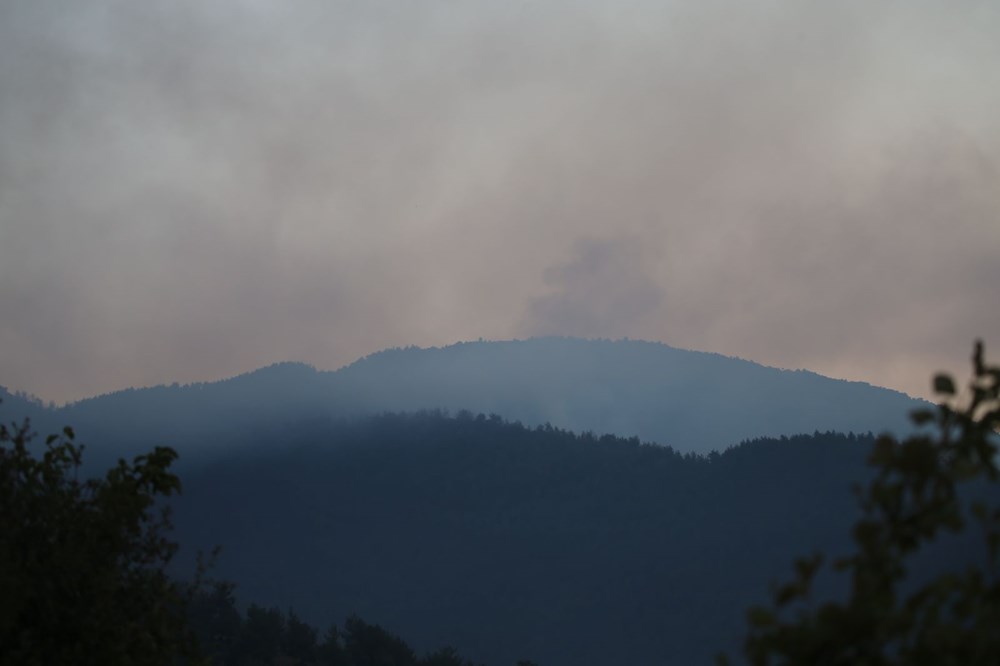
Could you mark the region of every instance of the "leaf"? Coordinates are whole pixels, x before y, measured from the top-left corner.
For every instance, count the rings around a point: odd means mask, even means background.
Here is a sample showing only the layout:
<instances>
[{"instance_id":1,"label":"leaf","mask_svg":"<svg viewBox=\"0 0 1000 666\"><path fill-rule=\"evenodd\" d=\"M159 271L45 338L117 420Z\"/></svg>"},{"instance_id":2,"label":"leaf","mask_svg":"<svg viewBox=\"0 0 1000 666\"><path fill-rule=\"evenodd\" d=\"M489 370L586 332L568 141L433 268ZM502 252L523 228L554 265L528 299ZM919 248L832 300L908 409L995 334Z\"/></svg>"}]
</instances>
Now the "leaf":
<instances>
[{"instance_id":1,"label":"leaf","mask_svg":"<svg viewBox=\"0 0 1000 666\"><path fill-rule=\"evenodd\" d=\"M747 611L747 617L750 624L756 627L764 627L773 626L776 622L776 618L773 612L767 609L760 607L753 607Z\"/></svg>"},{"instance_id":2,"label":"leaf","mask_svg":"<svg viewBox=\"0 0 1000 666\"><path fill-rule=\"evenodd\" d=\"M933 386L935 393L946 395L955 395L956 391L955 385L953 380L948 374L937 374L933 380Z\"/></svg>"},{"instance_id":3,"label":"leaf","mask_svg":"<svg viewBox=\"0 0 1000 666\"><path fill-rule=\"evenodd\" d=\"M868 461L873 465L878 466L886 466L892 461L898 443L892 438L887 436L882 436L876 441Z\"/></svg>"},{"instance_id":4,"label":"leaf","mask_svg":"<svg viewBox=\"0 0 1000 666\"><path fill-rule=\"evenodd\" d=\"M934 420L934 411L927 409L918 409L912 411L910 415L913 422L917 425L924 425Z\"/></svg>"}]
</instances>

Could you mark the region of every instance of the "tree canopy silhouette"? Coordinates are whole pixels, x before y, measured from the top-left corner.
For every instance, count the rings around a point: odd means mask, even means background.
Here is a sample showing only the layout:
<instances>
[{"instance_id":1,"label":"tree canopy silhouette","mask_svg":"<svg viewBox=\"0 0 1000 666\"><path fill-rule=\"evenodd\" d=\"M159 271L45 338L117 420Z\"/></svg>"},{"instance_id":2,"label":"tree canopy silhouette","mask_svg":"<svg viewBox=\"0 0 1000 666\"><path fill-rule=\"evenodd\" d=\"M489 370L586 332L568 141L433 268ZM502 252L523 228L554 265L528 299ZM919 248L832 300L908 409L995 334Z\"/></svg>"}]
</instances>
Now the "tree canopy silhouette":
<instances>
[{"instance_id":1,"label":"tree canopy silhouette","mask_svg":"<svg viewBox=\"0 0 1000 666\"><path fill-rule=\"evenodd\" d=\"M177 454L160 446L128 463L121 459L102 479L77 479L83 447L74 443L74 434L70 427L46 440L43 452L36 458L29 422L18 425L0 425L0 657L0 663L35 664L171 664L177 656L194 656L194 640L187 627L183 604L188 588L167 576L165 569L178 548L168 537L171 528L170 515L160 499L180 491L180 481L169 469Z\"/></svg>"},{"instance_id":2,"label":"tree canopy silhouette","mask_svg":"<svg viewBox=\"0 0 1000 666\"><path fill-rule=\"evenodd\" d=\"M820 554L797 560L795 578L774 590L773 608L756 607L749 610L750 631L745 643L745 655L754 666L773 664L884 665L999 664L1000 658L1000 504L997 500L998 427L1000 423L1000 367L984 362L982 344L977 341L973 356L973 374L966 393L960 395L951 376L939 374L932 383L941 400L936 409L919 409L911 415L916 426L931 427L901 441L887 435L877 438L869 460L878 470L870 484L858 493L863 515L853 528L854 553L833 563L834 570L848 575L850 584L845 598L815 607L809 604L810 590L825 561ZM939 546L950 535L965 533L970 525L977 525L983 539L981 556L972 555L965 569L933 572L914 578L915 563L923 549ZM966 542L952 542L951 547L958 547Z\"/></svg>"}]
</instances>

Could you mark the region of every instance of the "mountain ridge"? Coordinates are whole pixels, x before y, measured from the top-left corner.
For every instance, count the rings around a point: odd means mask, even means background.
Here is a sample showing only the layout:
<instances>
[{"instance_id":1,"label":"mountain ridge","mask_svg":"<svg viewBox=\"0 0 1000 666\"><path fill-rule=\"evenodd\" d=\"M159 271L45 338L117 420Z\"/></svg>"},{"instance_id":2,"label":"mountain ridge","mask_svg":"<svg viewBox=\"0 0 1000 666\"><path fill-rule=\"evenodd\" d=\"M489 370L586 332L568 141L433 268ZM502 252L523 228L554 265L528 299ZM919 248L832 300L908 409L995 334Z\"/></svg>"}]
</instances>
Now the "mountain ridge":
<instances>
[{"instance_id":1,"label":"mountain ridge","mask_svg":"<svg viewBox=\"0 0 1000 666\"><path fill-rule=\"evenodd\" d=\"M531 425L549 424L579 432L612 433L667 445L681 451L707 453L752 438L814 432L902 432L908 428L906 412L924 403L895 390L826 377L808 370L786 370L712 352L684 350L660 342L546 337L521 340L460 342L442 347L402 347L380 350L330 372L297 362L278 363L218 381L126 389L43 410L40 425L57 427L70 422L82 432L117 446L141 433L172 445L206 453L220 433L314 417L359 415L432 409L492 413Z\"/></svg>"}]
</instances>

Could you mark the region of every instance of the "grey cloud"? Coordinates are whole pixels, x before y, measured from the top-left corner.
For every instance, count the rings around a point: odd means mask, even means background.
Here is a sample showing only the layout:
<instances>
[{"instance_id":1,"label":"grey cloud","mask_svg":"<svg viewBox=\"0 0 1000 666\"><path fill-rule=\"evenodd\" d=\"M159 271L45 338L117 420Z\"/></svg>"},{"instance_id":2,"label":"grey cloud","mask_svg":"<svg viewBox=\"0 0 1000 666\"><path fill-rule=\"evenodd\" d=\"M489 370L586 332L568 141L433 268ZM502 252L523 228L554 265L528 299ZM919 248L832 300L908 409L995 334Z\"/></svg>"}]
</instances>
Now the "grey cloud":
<instances>
[{"instance_id":1,"label":"grey cloud","mask_svg":"<svg viewBox=\"0 0 1000 666\"><path fill-rule=\"evenodd\" d=\"M640 325L643 319L652 315L661 315L661 289L643 271L640 248L631 242L587 239L577 242L574 257L569 263L547 269L544 280L553 291L534 300L528 308L528 321L524 324L525 330L537 335L563 334L567 332L581 332L594 337L626 337Z\"/></svg>"},{"instance_id":2,"label":"grey cloud","mask_svg":"<svg viewBox=\"0 0 1000 666\"><path fill-rule=\"evenodd\" d=\"M1000 61L1000 10L994 4L727 2L445 2L157 3L0 0L0 381L59 401L136 384L216 378L286 358L332 368L385 346L550 333L648 338L922 391L929 371L963 357L972 337L1000 330L993 292L1000 239L998 88L986 85Z\"/></svg>"}]
</instances>

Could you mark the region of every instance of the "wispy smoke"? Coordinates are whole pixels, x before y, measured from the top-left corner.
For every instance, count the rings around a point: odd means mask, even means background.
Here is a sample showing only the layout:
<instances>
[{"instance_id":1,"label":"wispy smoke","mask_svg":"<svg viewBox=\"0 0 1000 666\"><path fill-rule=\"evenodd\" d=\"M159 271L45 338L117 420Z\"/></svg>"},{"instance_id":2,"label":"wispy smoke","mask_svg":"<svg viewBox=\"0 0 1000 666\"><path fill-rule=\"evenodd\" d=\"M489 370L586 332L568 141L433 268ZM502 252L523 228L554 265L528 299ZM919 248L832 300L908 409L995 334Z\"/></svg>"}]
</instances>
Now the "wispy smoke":
<instances>
[{"instance_id":1,"label":"wispy smoke","mask_svg":"<svg viewBox=\"0 0 1000 666\"><path fill-rule=\"evenodd\" d=\"M991 85L1000 62L1000 4L983 2L831 3L687 1L683 2L409 3L343 2L256 3L0 0L0 383L61 400L136 384L216 378L286 358L332 368L385 346L542 334L649 338L923 392L930 371L962 363L972 338L1000 331L995 291L1000 274L1000 87Z\"/></svg>"}]
</instances>

